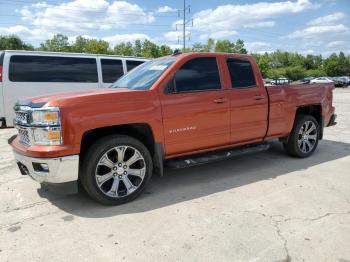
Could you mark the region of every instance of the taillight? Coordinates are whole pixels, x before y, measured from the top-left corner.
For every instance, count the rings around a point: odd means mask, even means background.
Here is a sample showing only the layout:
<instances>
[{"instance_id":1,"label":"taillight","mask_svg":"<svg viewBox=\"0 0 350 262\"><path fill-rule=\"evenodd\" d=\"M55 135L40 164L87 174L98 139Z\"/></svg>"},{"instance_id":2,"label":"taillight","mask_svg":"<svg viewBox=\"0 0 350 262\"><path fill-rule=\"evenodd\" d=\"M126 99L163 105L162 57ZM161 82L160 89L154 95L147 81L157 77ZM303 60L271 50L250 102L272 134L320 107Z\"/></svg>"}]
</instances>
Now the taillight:
<instances>
[{"instance_id":1,"label":"taillight","mask_svg":"<svg viewBox=\"0 0 350 262\"><path fill-rule=\"evenodd\" d=\"M0 65L0 82L2 82L2 69L3 69L2 65Z\"/></svg>"}]
</instances>

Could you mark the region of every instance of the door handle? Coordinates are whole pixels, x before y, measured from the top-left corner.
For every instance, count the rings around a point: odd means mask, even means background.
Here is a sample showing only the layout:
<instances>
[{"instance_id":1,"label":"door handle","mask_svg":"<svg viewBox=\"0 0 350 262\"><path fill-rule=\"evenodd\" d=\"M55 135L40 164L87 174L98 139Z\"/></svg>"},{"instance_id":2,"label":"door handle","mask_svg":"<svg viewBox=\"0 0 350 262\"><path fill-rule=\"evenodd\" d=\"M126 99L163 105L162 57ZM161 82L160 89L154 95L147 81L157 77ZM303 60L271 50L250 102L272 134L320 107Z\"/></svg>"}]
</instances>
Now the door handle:
<instances>
[{"instance_id":1,"label":"door handle","mask_svg":"<svg viewBox=\"0 0 350 262\"><path fill-rule=\"evenodd\" d=\"M224 98L219 98L217 99L212 100L215 101L213 102L219 104L224 103L228 100Z\"/></svg>"},{"instance_id":2,"label":"door handle","mask_svg":"<svg viewBox=\"0 0 350 262\"><path fill-rule=\"evenodd\" d=\"M265 98L263 95L255 95L254 98L256 100L261 100Z\"/></svg>"}]
</instances>

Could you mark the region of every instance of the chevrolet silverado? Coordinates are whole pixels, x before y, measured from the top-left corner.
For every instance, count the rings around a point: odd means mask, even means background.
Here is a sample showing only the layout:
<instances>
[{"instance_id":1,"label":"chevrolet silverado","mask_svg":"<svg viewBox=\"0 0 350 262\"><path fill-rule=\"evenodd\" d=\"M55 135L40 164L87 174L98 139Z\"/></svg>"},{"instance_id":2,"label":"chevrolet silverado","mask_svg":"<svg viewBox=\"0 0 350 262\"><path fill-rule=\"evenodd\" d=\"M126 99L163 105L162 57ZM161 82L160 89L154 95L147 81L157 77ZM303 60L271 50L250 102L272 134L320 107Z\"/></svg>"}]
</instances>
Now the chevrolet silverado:
<instances>
[{"instance_id":1,"label":"chevrolet silverado","mask_svg":"<svg viewBox=\"0 0 350 262\"><path fill-rule=\"evenodd\" d=\"M248 55L217 53L181 53L149 61L136 68L118 80L109 88L80 92L72 92L40 97L30 98L16 102L14 124L19 134L9 139L21 174L28 175L40 183L59 186L68 192L77 192L79 182L93 199L102 203L112 205L120 204L133 200L143 192L153 173L163 174L165 167L178 168L201 164L267 149L269 140L278 139L282 142L285 150L291 156L302 158L310 156L315 150L323 134L324 127L334 125L336 117L332 103L333 84L264 86L261 74L253 57Z\"/></svg>"}]
</instances>

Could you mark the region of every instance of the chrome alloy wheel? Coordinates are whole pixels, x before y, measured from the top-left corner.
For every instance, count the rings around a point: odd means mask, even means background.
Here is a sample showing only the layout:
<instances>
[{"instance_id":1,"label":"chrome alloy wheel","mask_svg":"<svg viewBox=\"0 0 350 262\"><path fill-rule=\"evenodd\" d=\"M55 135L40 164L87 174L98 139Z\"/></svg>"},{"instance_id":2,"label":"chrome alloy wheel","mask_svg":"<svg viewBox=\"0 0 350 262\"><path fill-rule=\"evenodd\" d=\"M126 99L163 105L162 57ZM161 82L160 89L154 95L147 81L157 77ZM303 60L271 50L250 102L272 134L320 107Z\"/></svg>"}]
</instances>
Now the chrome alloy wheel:
<instances>
[{"instance_id":1,"label":"chrome alloy wheel","mask_svg":"<svg viewBox=\"0 0 350 262\"><path fill-rule=\"evenodd\" d=\"M302 124L302 125L299 131L298 136L298 144L299 148L303 153L307 153L311 151L314 147L317 141L317 138L318 134L316 124L311 121L307 121Z\"/></svg>"},{"instance_id":2,"label":"chrome alloy wheel","mask_svg":"<svg viewBox=\"0 0 350 262\"><path fill-rule=\"evenodd\" d=\"M125 197L131 194L140 187L144 179L146 172L146 164L143 156L138 150L130 146L118 146L107 151L100 159L96 167L95 176L97 185L102 192L109 197L116 198Z\"/></svg>"}]
</instances>

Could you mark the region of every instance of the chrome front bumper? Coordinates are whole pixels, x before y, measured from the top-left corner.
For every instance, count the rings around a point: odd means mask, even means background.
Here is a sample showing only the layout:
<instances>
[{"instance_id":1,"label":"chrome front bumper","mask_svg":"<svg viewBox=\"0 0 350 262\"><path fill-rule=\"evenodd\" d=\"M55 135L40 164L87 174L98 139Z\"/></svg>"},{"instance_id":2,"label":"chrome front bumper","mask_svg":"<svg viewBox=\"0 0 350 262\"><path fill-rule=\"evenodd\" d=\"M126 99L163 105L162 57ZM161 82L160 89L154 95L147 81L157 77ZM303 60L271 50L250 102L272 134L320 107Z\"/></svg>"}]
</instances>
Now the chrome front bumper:
<instances>
[{"instance_id":1,"label":"chrome front bumper","mask_svg":"<svg viewBox=\"0 0 350 262\"><path fill-rule=\"evenodd\" d=\"M40 183L60 184L70 182L75 182L78 180L79 162L79 155L75 155L62 157L52 158L34 158L22 155L14 151L14 156L20 170L23 175L28 175L34 180Z\"/></svg>"}]
</instances>

